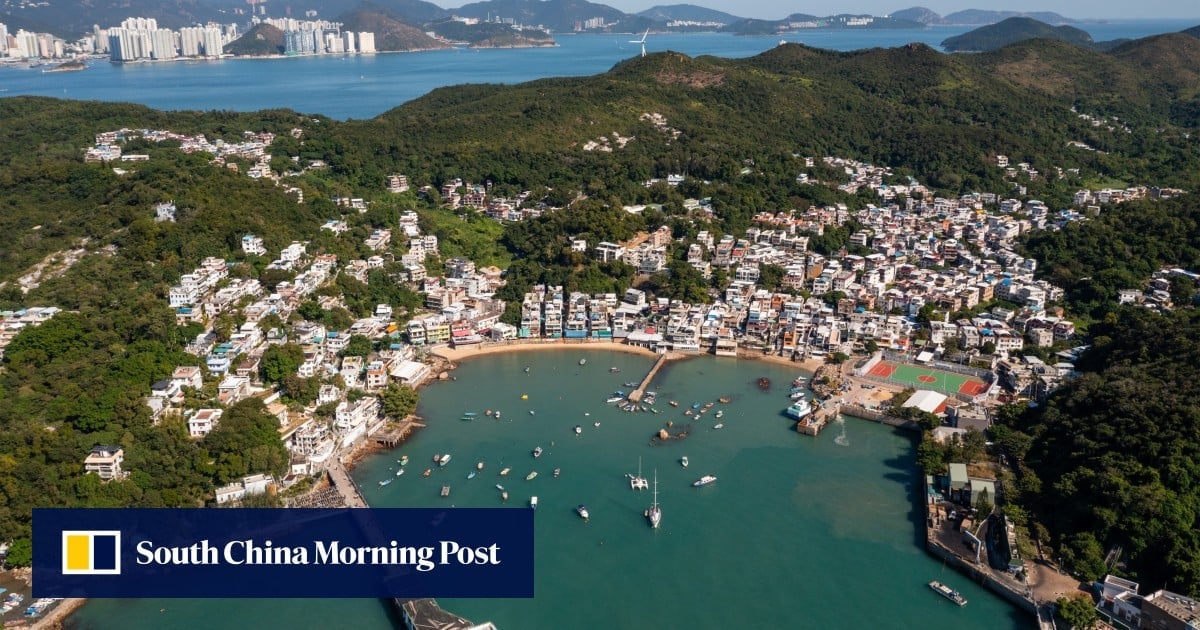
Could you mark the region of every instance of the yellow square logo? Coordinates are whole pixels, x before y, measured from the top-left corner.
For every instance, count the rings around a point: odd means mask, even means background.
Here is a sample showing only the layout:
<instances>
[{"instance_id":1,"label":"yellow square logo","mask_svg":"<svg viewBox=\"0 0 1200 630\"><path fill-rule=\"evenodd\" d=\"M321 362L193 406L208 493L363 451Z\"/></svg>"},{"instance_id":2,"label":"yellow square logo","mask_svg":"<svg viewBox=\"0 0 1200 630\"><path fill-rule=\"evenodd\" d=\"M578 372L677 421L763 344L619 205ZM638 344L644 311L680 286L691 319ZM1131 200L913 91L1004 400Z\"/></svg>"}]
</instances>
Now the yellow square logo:
<instances>
[{"instance_id":1,"label":"yellow square logo","mask_svg":"<svg viewBox=\"0 0 1200 630\"><path fill-rule=\"evenodd\" d=\"M120 575L120 531L112 530L108 531L62 531L62 575Z\"/></svg>"}]
</instances>

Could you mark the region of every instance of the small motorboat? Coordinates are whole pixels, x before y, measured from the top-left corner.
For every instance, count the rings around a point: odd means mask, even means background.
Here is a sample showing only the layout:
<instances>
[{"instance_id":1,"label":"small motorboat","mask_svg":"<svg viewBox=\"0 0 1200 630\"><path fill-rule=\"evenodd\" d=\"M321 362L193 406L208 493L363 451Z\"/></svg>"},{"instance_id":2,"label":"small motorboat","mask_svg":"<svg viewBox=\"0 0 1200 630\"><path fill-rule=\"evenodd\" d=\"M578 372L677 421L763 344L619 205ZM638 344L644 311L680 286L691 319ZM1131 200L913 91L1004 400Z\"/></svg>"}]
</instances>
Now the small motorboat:
<instances>
[{"instance_id":1,"label":"small motorboat","mask_svg":"<svg viewBox=\"0 0 1200 630\"><path fill-rule=\"evenodd\" d=\"M713 428L718 430L723 428L724 426L724 424L723 423L719 423L715 425L714 424Z\"/></svg>"},{"instance_id":2,"label":"small motorboat","mask_svg":"<svg viewBox=\"0 0 1200 630\"><path fill-rule=\"evenodd\" d=\"M509 493L506 491L502 491L501 495L502 501L507 502L509 498Z\"/></svg>"},{"instance_id":3,"label":"small motorboat","mask_svg":"<svg viewBox=\"0 0 1200 630\"><path fill-rule=\"evenodd\" d=\"M585 359L587 358L581 358L578 364L581 366L586 365L587 360Z\"/></svg>"},{"instance_id":4,"label":"small motorboat","mask_svg":"<svg viewBox=\"0 0 1200 630\"><path fill-rule=\"evenodd\" d=\"M534 449L533 448L532 455L535 459L536 458L540 457L542 455L543 451L542 447L539 446Z\"/></svg>"},{"instance_id":5,"label":"small motorboat","mask_svg":"<svg viewBox=\"0 0 1200 630\"><path fill-rule=\"evenodd\" d=\"M553 472L553 475L556 479L560 476L561 472L561 468L556 467Z\"/></svg>"},{"instance_id":6,"label":"small motorboat","mask_svg":"<svg viewBox=\"0 0 1200 630\"><path fill-rule=\"evenodd\" d=\"M582 429L581 425L576 425L574 430L577 436L578 435L582 433Z\"/></svg>"},{"instance_id":7,"label":"small motorboat","mask_svg":"<svg viewBox=\"0 0 1200 630\"><path fill-rule=\"evenodd\" d=\"M398 477L404 474L405 470L404 468L399 468L401 469L398 469L395 476Z\"/></svg>"},{"instance_id":8,"label":"small motorboat","mask_svg":"<svg viewBox=\"0 0 1200 630\"><path fill-rule=\"evenodd\" d=\"M538 503L538 499L536 495L535 496L531 496L529 503L531 508L536 510Z\"/></svg>"},{"instance_id":9,"label":"small motorboat","mask_svg":"<svg viewBox=\"0 0 1200 630\"><path fill-rule=\"evenodd\" d=\"M673 407L678 407L679 405L678 401L671 400L667 402L669 403L668 404Z\"/></svg>"},{"instance_id":10,"label":"small motorboat","mask_svg":"<svg viewBox=\"0 0 1200 630\"><path fill-rule=\"evenodd\" d=\"M441 458L441 454L439 453L435 453L432 459L433 463L438 463Z\"/></svg>"},{"instance_id":11,"label":"small motorboat","mask_svg":"<svg viewBox=\"0 0 1200 630\"><path fill-rule=\"evenodd\" d=\"M470 471L472 472L468 473L467 478L469 480L475 478L477 474L475 471Z\"/></svg>"},{"instance_id":12,"label":"small motorboat","mask_svg":"<svg viewBox=\"0 0 1200 630\"><path fill-rule=\"evenodd\" d=\"M596 422L594 422L594 426L597 427L601 426L599 421Z\"/></svg>"},{"instance_id":13,"label":"small motorboat","mask_svg":"<svg viewBox=\"0 0 1200 630\"><path fill-rule=\"evenodd\" d=\"M528 414L532 416L535 415L535 410L529 410Z\"/></svg>"},{"instance_id":14,"label":"small motorboat","mask_svg":"<svg viewBox=\"0 0 1200 630\"><path fill-rule=\"evenodd\" d=\"M688 457L686 455L682 456L680 461L681 465L685 468L689 466L689 461Z\"/></svg>"},{"instance_id":15,"label":"small motorboat","mask_svg":"<svg viewBox=\"0 0 1200 630\"><path fill-rule=\"evenodd\" d=\"M610 367L609 371L611 372L609 373L619 373L620 371L621 370L617 367Z\"/></svg>"},{"instance_id":16,"label":"small motorboat","mask_svg":"<svg viewBox=\"0 0 1200 630\"><path fill-rule=\"evenodd\" d=\"M537 477L538 474L537 471L532 471L527 475L525 479L526 481L530 481Z\"/></svg>"},{"instance_id":17,"label":"small motorboat","mask_svg":"<svg viewBox=\"0 0 1200 630\"><path fill-rule=\"evenodd\" d=\"M500 477L501 476L507 476L511 470L511 468L507 467L503 469L499 472Z\"/></svg>"},{"instance_id":18,"label":"small motorboat","mask_svg":"<svg viewBox=\"0 0 1200 630\"><path fill-rule=\"evenodd\" d=\"M481 471L482 471L484 467L484 463L482 460L478 462L477 461L476 470Z\"/></svg>"},{"instance_id":19,"label":"small motorboat","mask_svg":"<svg viewBox=\"0 0 1200 630\"><path fill-rule=\"evenodd\" d=\"M409 461L409 457L407 455L403 455L399 461L398 459L398 463L402 466L406 466L407 465Z\"/></svg>"},{"instance_id":20,"label":"small motorboat","mask_svg":"<svg viewBox=\"0 0 1200 630\"><path fill-rule=\"evenodd\" d=\"M589 513L586 507L581 503L576 509L577 514L584 520L589 520Z\"/></svg>"},{"instance_id":21,"label":"small motorboat","mask_svg":"<svg viewBox=\"0 0 1200 630\"><path fill-rule=\"evenodd\" d=\"M441 489L440 496L443 497L448 497L450 493L450 489L451 490L449 485L444 485Z\"/></svg>"},{"instance_id":22,"label":"small motorboat","mask_svg":"<svg viewBox=\"0 0 1200 630\"><path fill-rule=\"evenodd\" d=\"M388 479L382 480L378 482L379 486L385 486L391 483L394 479L390 478Z\"/></svg>"},{"instance_id":23,"label":"small motorboat","mask_svg":"<svg viewBox=\"0 0 1200 630\"><path fill-rule=\"evenodd\" d=\"M495 486L498 490L503 491L505 490L504 486L500 484L496 484Z\"/></svg>"},{"instance_id":24,"label":"small motorboat","mask_svg":"<svg viewBox=\"0 0 1200 630\"><path fill-rule=\"evenodd\" d=\"M423 472L422 476L426 478L430 476L432 472L432 468L428 468Z\"/></svg>"}]
</instances>

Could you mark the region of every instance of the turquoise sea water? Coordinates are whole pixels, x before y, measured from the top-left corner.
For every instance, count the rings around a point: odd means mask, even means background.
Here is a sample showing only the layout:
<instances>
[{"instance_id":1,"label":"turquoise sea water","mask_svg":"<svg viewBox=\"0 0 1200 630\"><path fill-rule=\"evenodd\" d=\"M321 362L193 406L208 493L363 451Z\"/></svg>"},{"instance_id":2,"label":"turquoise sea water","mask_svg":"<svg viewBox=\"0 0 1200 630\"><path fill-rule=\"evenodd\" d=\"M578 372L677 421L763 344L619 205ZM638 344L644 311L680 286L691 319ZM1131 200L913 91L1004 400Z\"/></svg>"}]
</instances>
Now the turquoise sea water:
<instances>
[{"instance_id":1,"label":"turquoise sea water","mask_svg":"<svg viewBox=\"0 0 1200 630\"><path fill-rule=\"evenodd\" d=\"M466 83L517 83L545 77L591 75L607 71L615 64L639 54L640 48L628 34L592 35L555 34L559 46L551 48L480 50L460 49L414 53L209 61L188 61L118 65L96 60L86 72L43 73L38 69L0 67L0 96L37 95L76 99L135 102L166 110L186 109L250 111L269 108L285 108L339 118L370 118L442 86ZM939 49L941 40L968 31L969 27L933 27L925 29L826 30L787 34L783 39L816 47L837 50L898 46L919 41ZM652 34L647 40L647 52L677 51L693 56L710 55L735 58L753 56L778 45L780 36L744 37L713 33L694 34ZM1198 21L1168 20L1121 21L1078 24L1098 41L1178 31L1195 25Z\"/></svg>"},{"instance_id":2,"label":"turquoise sea water","mask_svg":"<svg viewBox=\"0 0 1200 630\"><path fill-rule=\"evenodd\" d=\"M476 621L491 620L501 628L642 628L817 627L1026 628L1032 620L924 552L920 542L920 485L914 464L912 436L857 419L846 420L844 441L837 424L816 440L796 433L781 414L795 369L758 362L700 357L670 365L656 380L660 414L620 412L602 401L625 381L639 381L652 362L646 358L615 353L565 351L488 357L463 363L454 380L423 388L420 411L430 425L397 450L365 460L353 473L371 504L381 506L502 506L496 482L510 490L510 505L523 505L536 493L536 596L532 599L440 600L444 607ZM71 620L72 628L200 628L204 627L289 628L325 627L352 619L355 628L384 628L392 623L385 606L376 600L209 600L93 601ZM725 395L733 396L730 405L715 405L684 440L652 447L649 437L670 419L677 430L690 420L681 412L692 404ZM637 471L639 456L648 479L657 473L663 520L660 530L650 530L643 516L652 494L632 491L624 474ZM960 589L971 602L960 609L929 591L925 583L938 578ZM383 488L376 482L392 477L401 453L412 458L405 475ZM431 466L433 453L453 454L446 468ZM774 382L770 392L760 392L754 381L765 374ZM690 483L706 473L720 480L701 489ZM587 504L592 516L586 523L573 512L577 504ZM474 480L465 478L480 460L486 467ZM482 415L489 408L503 411L501 422ZM472 422L458 420L466 410L481 414ZM450 498L438 497L442 484L452 485ZM538 460L529 453L538 445L546 451ZM419 475L427 466L436 469L429 479ZM691 465L685 470L678 461L686 453ZM507 478L497 476L502 467L513 468ZM533 481L523 480L532 469L540 473Z\"/></svg>"}]
</instances>

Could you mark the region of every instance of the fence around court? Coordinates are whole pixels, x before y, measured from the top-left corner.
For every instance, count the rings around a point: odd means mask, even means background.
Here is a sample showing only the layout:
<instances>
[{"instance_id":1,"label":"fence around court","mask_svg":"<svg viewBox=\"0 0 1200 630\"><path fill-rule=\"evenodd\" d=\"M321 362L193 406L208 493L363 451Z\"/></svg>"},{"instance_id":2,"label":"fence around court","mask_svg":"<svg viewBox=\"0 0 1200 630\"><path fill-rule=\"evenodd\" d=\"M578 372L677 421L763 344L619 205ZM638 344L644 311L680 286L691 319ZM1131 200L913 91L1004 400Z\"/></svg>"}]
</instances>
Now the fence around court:
<instances>
[{"instance_id":1,"label":"fence around court","mask_svg":"<svg viewBox=\"0 0 1200 630\"><path fill-rule=\"evenodd\" d=\"M991 383L993 379L993 372L987 369L977 368L959 364L934 361L925 364L915 363L909 356L889 351L883 351L882 358L887 361L899 364L910 365L917 367L922 367L976 377L987 383Z\"/></svg>"}]
</instances>

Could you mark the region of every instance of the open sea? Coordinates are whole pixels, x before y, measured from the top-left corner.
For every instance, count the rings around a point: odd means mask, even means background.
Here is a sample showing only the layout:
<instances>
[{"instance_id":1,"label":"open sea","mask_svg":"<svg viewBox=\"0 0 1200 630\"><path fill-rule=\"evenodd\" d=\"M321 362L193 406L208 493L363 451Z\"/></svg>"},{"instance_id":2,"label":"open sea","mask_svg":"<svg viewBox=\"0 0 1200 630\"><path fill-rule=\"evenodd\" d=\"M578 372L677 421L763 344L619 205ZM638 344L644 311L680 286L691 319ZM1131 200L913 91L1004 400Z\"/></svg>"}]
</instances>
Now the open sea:
<instances>
[{"instance_id":1,"label":"open sea","mask_svg":"<svg viewBox=\"0 0 1200 630\"><path fill-rule=\"evenodd\" d=\"M73 99L134 102L165 110L220 110L251 111L270 108L285 108L343 119L368 119L440 87L465 83L517 83L545 77L591 75L607 71L617 63L641 53L631 34L588 35L555 34L558 47L544 48L476 50L469 49L353 56L329 55L272 59L241 59L125 64L111 64L105 60L92 61L86 71L44 74L40 68L0 66L0 96L37 95ZM972 30L968 27L932 27L925 29L825 30L788 34L782 39L820 48L840 50L898 46L919 41L939 49L943 39ZM779 44L781 37L743 37L714 33L694 34L651 34L646 41L647 52L677 51L693 56L708 55L735 58L757 55ZM1118 21L1076 24L1100 41L1179 31L1200 23L1196 21L1169 20Z\"/></svg>"},{"instance_id":2,"label":"open sea","mask_svg":"<svg viewBox=\"0 0 1200 630\"><path fill-rule=\"evenodd\" d=\"M640 381L652 363L650 358L610 352L565 350L484 357L464 362L454 373L455 379L423 388L419 412L429 424L398 449L367 459L352 473L372 506L503 506L497 482L510 491L509 505L524 506L537 495L535 598L439 600L443 607L477 622L490 620L502 629L696 628L912 628L957 630L1031 628L1034 620L923 551L922 483L914 461L914 435L851 418L815 439L796 433L782 413L796 369L762 362L704 356L670 364L655 379L659 413L624 413L603 401L626 381ZM68 628L238 628L391 627L388 606L377 600L104 600L91 602L69 620ZM651 530L642 514L652 501L651 491L632 491L625 474L638 472L639 458L644 476L657 479L662 528ZM927 589L934 578L960 589L970 604L959 608ZM649 438L670 420L674 432L691 422L690 436L654 447ZM715 401L719 396L732 397L696 422L682 413L695 402ZM442 469L430 464L434 453L451 453L454 459ZM719 477L711 486L693 488L690 483L707 473ZM402 453L412 458L404 476L394 477ZM584 523L573 510L581 502L589 508L591 519ZM762 392L755 383L761 375L772 379L771 391ZM481 460L485 470L472 480L466 477ZM500 421L485 417L487 408L504 412ZM438 496L444 483L453 489L448 499ZM479 414L473 422L459 419L468 410ZM536 460L530 452L539 445L546 451Z\"/></svg>"}]
</instances>

